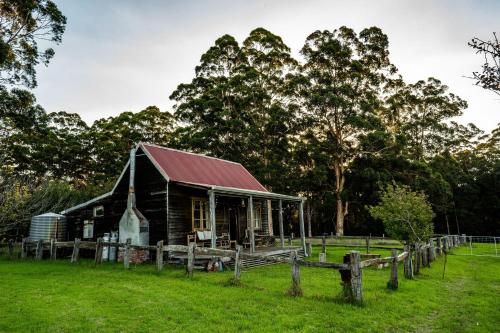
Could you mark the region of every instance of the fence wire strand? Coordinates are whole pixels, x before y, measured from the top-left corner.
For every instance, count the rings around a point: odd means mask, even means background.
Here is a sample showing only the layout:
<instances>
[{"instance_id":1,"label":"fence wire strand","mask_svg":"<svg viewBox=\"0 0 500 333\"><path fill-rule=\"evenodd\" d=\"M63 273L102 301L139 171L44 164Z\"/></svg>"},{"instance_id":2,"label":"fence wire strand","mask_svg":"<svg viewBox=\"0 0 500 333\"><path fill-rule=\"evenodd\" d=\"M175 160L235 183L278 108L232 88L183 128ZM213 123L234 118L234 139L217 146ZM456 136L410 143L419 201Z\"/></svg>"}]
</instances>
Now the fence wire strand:
<instances>
[{"instance_id":1,"label":"fence wire strand","mask_svg":"<svg viewBox=\"0 0 500 333\"><path fill-rule=\"evenodd\" d=\"M466 236L467 245L468 249L461 251L457 251L456 255L473 256L482 256L499 257L498 249L500 246L500 237L488 236Z\"/></svg>"}]
</instances>

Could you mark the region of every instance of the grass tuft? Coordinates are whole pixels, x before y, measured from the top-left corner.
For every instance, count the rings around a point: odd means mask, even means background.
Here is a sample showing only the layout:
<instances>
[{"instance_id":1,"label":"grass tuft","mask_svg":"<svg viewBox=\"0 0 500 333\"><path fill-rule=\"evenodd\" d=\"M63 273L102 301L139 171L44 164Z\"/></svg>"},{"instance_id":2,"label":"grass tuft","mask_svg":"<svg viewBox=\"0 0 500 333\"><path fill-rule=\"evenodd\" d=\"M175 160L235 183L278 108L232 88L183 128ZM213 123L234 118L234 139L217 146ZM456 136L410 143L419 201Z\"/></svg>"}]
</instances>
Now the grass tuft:
<instances>
[{"instance_id":1,"label":"grass tuft","mask_svg":"<svg viewBox=\"0 0 500 333\"><path fill-rule=\"evenodd\" d=\"M288 290L287 293L288 296L295 297L300 297L304 295L302 288L298 285L294 283L292 283L292 284Z\"/></svg>"},{"instance_id":2,"label":"grass tuft","mask_svg":"<svg viewBox=\"0 0 500 333\"><path fill-rule=\"evenodd\" d=\"M236 287L241 287L242 285L242 283L240 279L236 279L233 275L226 283L226 285Z\"/></svg>"}]
</instances>

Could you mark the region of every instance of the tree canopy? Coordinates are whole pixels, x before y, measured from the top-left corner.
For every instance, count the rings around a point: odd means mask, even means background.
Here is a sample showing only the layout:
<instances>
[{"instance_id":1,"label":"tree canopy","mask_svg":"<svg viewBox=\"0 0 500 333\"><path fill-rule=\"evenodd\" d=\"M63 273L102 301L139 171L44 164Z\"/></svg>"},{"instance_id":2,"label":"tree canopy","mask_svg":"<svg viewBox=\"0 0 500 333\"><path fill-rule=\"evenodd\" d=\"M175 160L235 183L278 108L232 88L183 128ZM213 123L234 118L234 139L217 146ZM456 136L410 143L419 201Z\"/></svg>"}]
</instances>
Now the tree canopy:
<instances>
[{"instance_id":1,"label":"tree canopy","mask_svg":"<svg viewBox=\"0 0 500 333\"><path fill-rule=\"evenodd\" d=\"M169 97L175 102L172 113L151 105L142 110L131 110L87 124L79 115L65 111L47 112L37 102L33 93L6 84L23 84L29 88L36 86L35 64L52 57L52 50L44 55L36 49L37 37L60 43L66 20L51 1L29 1L2 2L0 28L19 32L5 48L10 59L0 61L0 91L0 234L25 234L29 215L48 210L57 210L109 190L125 165L131 146L140 141L178 148L240 162L270 191L307 197L306 216L310 233L365 234L390 233L403 239L413 239L414 234L402 229L405 225L419 228L418 237L425 237L430 231L475 234L500 233L500 128L486 134L472 124L460 124L454 121L467 107L467 102L455 94L437 78L424 78L415 82L406 82L390 59L388 38L379 27L370 27L357 32L348 27L312 32L305 40L299 57L295 57L281 37L263 28L254 28L242 42L227 34L220 37L201 56L190 81L179 84ZM25 58L16 43L27 43L34 57ZM382 221L402 221L401 213L409 214L408 222L398 224ZM25 13L29 20L24 22L18 13Z\"/></svg>"},{"instance_id":2,"label":"tree canopy","mask_svg":"<svg viewBox=\"0 0 500 333\"><path fill-rule=\"evenodd\" d=\"M66 19L53 1L47 0L10 0L0 2L0 84L22 84L29 88L37 87L35 66L40 63L47 65L55 52L51 47L44 50L39 50L38 41L49 41L57 44L62 41L62 36L65 30Z\"/></svg>"}]
</instances>

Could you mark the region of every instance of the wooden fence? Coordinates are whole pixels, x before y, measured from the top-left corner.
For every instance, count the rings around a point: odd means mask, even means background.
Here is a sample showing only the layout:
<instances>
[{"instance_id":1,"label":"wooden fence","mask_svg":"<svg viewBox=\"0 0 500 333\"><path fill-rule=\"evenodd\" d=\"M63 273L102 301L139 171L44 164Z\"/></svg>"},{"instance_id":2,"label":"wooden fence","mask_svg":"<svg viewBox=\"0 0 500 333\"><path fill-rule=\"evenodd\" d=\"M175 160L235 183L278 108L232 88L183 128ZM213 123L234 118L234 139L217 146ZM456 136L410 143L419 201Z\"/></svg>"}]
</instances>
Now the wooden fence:
<instances>
[{"instance_id":1,"label":"wooden fence","mask_svg":"<svg viewBox=\"0 0 500 333\"><path fill-rule=\"evenodd\" d=\"M193 242L189 246L179 245L164 245L163 241L159 241L156 246L142 246L132 245L129 238L126 243L110 242L105 242L100 238L95 242L76 240L67 242L49 241L31 241L24 238L21 244L21 258L27 258L29 253L34 251L34 260L42 260L44 250L49 250L50 260L56 260L58 249L65 248L72 249L70 262L74 263L79 260L80 249L90 249L95 250L95 264L101 264L104 247L115 247L122 250L123 256L123 264L126 269L130 268L131 249L152 251L156 253L156 261L155 268L159 273L164 267L164 253L187 253L187 259L186 271L188 277L192 277L194 273L194 264L196 255L208 255L217 258L225 257L234 260L234 275L231 282L239 285L242 271L240 262L244 259L259 259L271 263L282 263L289 264L291 268L292 285L288 293L293 296L302 296L302 290L300 284L300 266L338 270L343 286L343 296L347 302L358 303L363 302L362 277L362 270L369 267L391 265L388 287L392 289L398 289L398 264L403 261L404 269L404 278L410 279L417 275L423 267L430 267L430 263L440 255L448 252L452 248L466 243L466 236L452 235L430 238L428 243L416 243L411 246L407 245L402 253L398 253L398 249L391 249L391 256L383 258L377 258L372 255L362 255L357 251L351 251L344 256L343 263L334 263L322 261L321 257L326 258L326 245L323 241L319 262L298 259L297 250L292 251L289 258L284 258L243 253L242 248L239 244L235 250L227 250L198 247ZM7 247L9 255L13 257L15 244L12 239L8 243L0 245ZM362 261L361 256L370 258Z\"/></svg>"}]
</instances>

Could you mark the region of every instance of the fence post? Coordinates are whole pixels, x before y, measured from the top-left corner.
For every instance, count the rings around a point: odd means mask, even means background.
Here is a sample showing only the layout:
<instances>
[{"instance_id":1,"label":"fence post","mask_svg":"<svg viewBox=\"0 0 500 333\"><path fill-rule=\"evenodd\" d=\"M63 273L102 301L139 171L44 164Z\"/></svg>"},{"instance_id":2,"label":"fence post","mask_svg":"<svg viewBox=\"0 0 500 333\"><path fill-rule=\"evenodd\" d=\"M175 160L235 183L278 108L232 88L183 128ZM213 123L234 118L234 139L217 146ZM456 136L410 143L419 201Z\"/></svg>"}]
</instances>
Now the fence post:
<instances>
[{"instance_id":1,"label":"fence post","mask_svg":"<svg viewBox=\"0 0 500 333\"><path fill-rule=\"evenodd\" d=\"M432 251L432 247L431 243L432 241L428 243L427 253L428 265L430 268L430 265L433 260Z\"/></svg>"},{"instance_id":2,"label":"fence post","mask_svg":"<svg viewBox=\"0 0 500 333\"><path fill-rule=\"evenodd\" d=\"M324 236L322 236L322 248L321 253L327 254L326 253L326 237Z\"/></svg>"},{"instance_id":3,"label":"fence post","mask_svg":"<svg viewBox=\"0 0 500 333\"><path fill-rule=\"evenodd\" d=\"M430 266L432 260L431 247L430 243L429 243L426 248L427 267L431 267Z\"/></svg>"},{"instance_id":4,"label":"fence post","mask_svg":"<svg viewBox=\"0 0 500 333\"><path fill-rule=\"evenodd\" d=\"M41 239L37 241L36 250L36 260L42 260L43 256L43 240Z\"/></svg>"},{"instance_id":5,"label":"fence post","mask_svg":"<svg viewBox=\"0 0 500 333\"><path fill-rule=\"evenodd\" d=\"M341 276L343 287L343 291L344 297L347 302L354 303L362 303L363 299L362 286L362 271L360 265L360 255L358 251L352 251L344 256L344 263L348 264L349 268L346 270L338 270Z\"/></svg>"},{"instance_id":6,"label":"fence post","mask_svg":"<svg viewBox=\"0 0 500 333\"><path fill-rule=\"evenodd\" d=\"M406 279L412 279L413 277L413 272L412 256L409 244L404 246L404 251L408 253L407 254L404 260L404 275Z\"/></svg>"},{"instance_id":7,"label":"fence post","mask_svg":"<svg viewBox=\"0 0 500 333\"><path fill-rule=\"evenodd\" d=\"M187 273L188 277L191 278L193 277L194 266L195 252L196 243L190 243L188 249L188 254Z\"/></svg>"},{"instance_id":8,"label":"fence post","mask_svg":"<svg viewBox=\"0 0 500 333\"><path fill-rule=\"evenodd\" d=\"M441 237L439 237L435 240L437 240L437 244L436 253L440 255L442 254L442 246Z\"/></svg>"},{"instance_id":9,"label":"fence post","mask_svg":"<svg viewBox=\"0 0 500 333\"><path fill-rule=\"evenodd\" d=\"M391 264L391 268L390 279L388 283L389 288L394 290L398 288L398 260L397 262L398 253L397 249L391 249L391 258L392 256Z\"/></svg>"},{"instance_id":10,"label":"fence post","mask_svg":"<svg viewBox=\"0 0 500 333\"><path fill-rule=\"evenodd\" d=\"M95 259L95 265L102 263L103 246L102 243L103 239L99 237L96 242Z\"/></svg>"},{"instance_id":11,"label":"fence post","mask_svg":"<svg viewBox=\"0 0 500 333\"><path fill-rule=\"evenodd\" d=\"M56 249L55 239L52 238L50 241L50 259L52 260L56 260L56 255L57 247Z\"/></svg>"},{"instance_id":12,"label":"fence post","mask_svg":"<svg viewBox=\"0 0 500 333\"><path fill-rule=\"evenodd\" d=\"M495 254L497 257L498 255L497 244L496 237L492 237L494 238Z\"/></svg>"},{"instance_id":13,"label":"fence post","mask_svg":"<svg viewBox=\"0 0 500 333\"><path fill-rule=\"evenodd\" d=\"M434 243L434 241L432 238L430 241L430 257L431 261L437 260L436 259L436 251Z\"/></svg>"},{"instance_id":14,"label":"fence post","mask_svg":"<svg viewBox=\"0 0 500 333\"><path fill-rule=\"evenodd\" d=\"M420 250L418 242L414 244L415 264L414 271L414 275L418 275L420 270L421 262Z\"/></svg>"},{"instance_id":15,"label":"fence post","mask_svg":"<svg viewBox=\"0 0 500 333\"><path fill-rule=\"evenodd\" d=\"M368 237L365 238L366 248L366 252L367 254L370 253L370 238Z\"/></svg>"},{"instance_id":16,"label":"fence post","mask_svg":"<svg viewBox=\"0 0 500 333\"><path fill-rule=\"evenodd\" d=\"M156 253L156 268L159 273L163 268L163 240L161 240L157 242Z\"/></svg>"},{"instance_id":17,"label":"fence post","mask_svg":"<svg viewBox=\"0 0 500 333\"><path fill-rule=\"evenodd\" d=\"M8 251L9 257L12 257L13 255L14 245L14 241L13 239L9 239L8 244Z\"/></svg>"},{"instance_id":18,"label":"fence post","mask_svg":"<svg viewBox=\"0 0 500 333\"><path fill-rule=\"evenodd\" d=\"M351 283L352 291L354 300L359 303L363 301L362 288L362 271L360 265L360 256L359 252L355 251L351 251L350 256L350 263Z\"/></svg>"},{"instance_id":19,"label":"fence post","mask_svg":"<svg viewBox=\"0 0 500 333\"><path fill-rule=\"evenodd\" d=\"M448 237L446 236L444 236L443 239L443 243L444 247L443 251L446 253L450 252L449 251Z\"/></svg>"},{"instance_id":20,"label":"fence post","mask_svg":"<svg viewBox=\"0 0 500 333\"><path fill-rule=\"evenodd\" d=\"M296 250L295 250L290 253L291 275L292 273L292 284L288 292L289 295L294 297L303 295L303 292L300 285L300 267L297 261L298 255Z\"/></svg>"},{"instance_id":21,"label":"fence post","mask_svg":"<svg viewBox=\"0 0 500 333\"><path fill-rule=\"evenodd\" d=\"M74 243L72 255L71 259L71 263L76 262L78 261L79 255L80 240L79 238L75 238Z\"/></svg>"},{"instance_id":22,"label":"fence post","mask_svg":"<svg viewBox=\"0 0 500 333\"><path fill-rule=\"evenodd\" d=\"M25 238L22 239L21 248L21 258L26 258L27 256L27 245L26 243L27 239Z\"/></svg>"},{"instance_id":23,"label":"fence post","mask_svg":"<svg viewBox=\"0 0 500 333\"><path fill-rule=\"evenodd\" d=\"M305 244L307 245L306 246L307 256L309 256L309 258L312 254L312 244L313 243L309 242Z\"/></svg>"},{"instance_id":24,"label":"fence post","mask_svg":"<svg viewBox=\"0 0 500 333\"><path fill-rule=\"evenodd\" d=\"M427 246L424 245L421 250L422 256L422 267L429 267L428 257L428 253Z\"/></svg>"},{"instance_id":25,"label":"fence post","mask_svg":"<svg viewBox=\"0 0 500 333\"><path fill-rule=\"evenodd\" d=\"M130 252L131 239L129 238L127 238L125 244L124 251L124 255L123 259L124 267L125 269L129 269L130 265L130 258L131 250Z\"/></svg>"},{"instance_id":26,"label":"fence post","mask_svg":"<svg viewBox=\"0 0 500 333\"><path fill-rule=\"evenodd\" d=\"M241 276L241 260L240 255L242 250L242 246L241 245L237 245L236 247L235 260L234 279L234 284L239 284Z\"/></svg>"},{"instance_id":27,"label":"fence post","mask_svg":"<svg viewBox=\"0 0 500 333\"><path fill-rule=\"evenodd\" d=\"M292 246L292 237L289 237L288 240L288 246Z\"/></svg>"}]
</instances>

